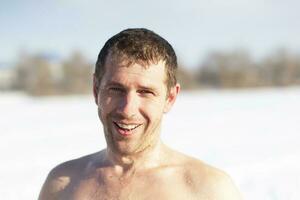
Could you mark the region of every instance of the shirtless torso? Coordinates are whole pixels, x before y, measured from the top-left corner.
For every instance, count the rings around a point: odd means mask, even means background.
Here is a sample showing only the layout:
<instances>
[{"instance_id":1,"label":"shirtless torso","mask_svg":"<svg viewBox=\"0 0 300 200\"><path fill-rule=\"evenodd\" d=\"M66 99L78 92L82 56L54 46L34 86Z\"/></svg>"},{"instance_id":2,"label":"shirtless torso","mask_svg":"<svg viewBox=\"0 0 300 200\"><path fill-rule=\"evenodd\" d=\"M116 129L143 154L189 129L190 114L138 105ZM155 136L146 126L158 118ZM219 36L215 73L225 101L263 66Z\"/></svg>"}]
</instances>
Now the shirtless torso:
<instances>
[{"instance_id":1,"label":"shirtless torso","mask_svg":"<svg viewBox=\"0 0 300 200\"><path fill-rule=\"evenodd\" d=\"M224 173L197 160L166 148L167 149L159 164L155 166L140 170L133 167L126 169L119 170L116 166L109 164L105 159L105 150L94 154L64 163L60 165L51 171L44 185L39 200L129 200L150 200L154 199L173 200L194 200L235 200L240 199L238 192L228 176Z\"/></svg>"},{"instance_id":2,"label":"shirtless torso","mask_svg":"<svg viewBox=\"0 0 300 200\"><path fill-rule=\"evenodd\" d=\"M175 77L177 65L175 53L170 44L154 32L144 29L129 29L121 32L109 40L100 52L93 78L93 92L99 117L102 123L107 146L103 151L62 164L51 171L42 189L39 200L148 200L152 199L157 200L236 200L240 198L230 179L224 173L197 160L172 150L163 144L160 139L161 126L163 115L169 111L173 105L180 90L180 86L176 81Z\"/></svg>"}]
</instances>

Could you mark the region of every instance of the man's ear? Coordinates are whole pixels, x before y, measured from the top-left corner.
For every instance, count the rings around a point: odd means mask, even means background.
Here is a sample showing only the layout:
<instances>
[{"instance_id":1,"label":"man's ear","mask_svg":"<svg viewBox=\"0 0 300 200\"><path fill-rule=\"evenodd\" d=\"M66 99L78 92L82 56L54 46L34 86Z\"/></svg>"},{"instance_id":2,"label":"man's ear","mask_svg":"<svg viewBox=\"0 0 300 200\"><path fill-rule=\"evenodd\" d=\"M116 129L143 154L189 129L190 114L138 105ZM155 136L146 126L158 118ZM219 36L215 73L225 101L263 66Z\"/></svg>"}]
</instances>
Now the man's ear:
<instances>
[{"instance_id":1,"label":"man's ear","mask_svg":"<svg viewBox=\"0 0 300 200\"><path fill-rule=\"evenodd\" d=\"M174 87L170 88L169 93L167 97L165 106L164 107L164 113L170 112L169 111L172 107L176 100L178 93L179 95L180 89L180 84L177 83Z\"/></svg>"},{"instance_id":2,"label":"man's ear","mask_svg":"<svg viewBox=\"0 0 300 200\"><path fill-rule=\"evenodd\" d=\"M99 82L94 73L93 75L93 93L94 99L96 104L98 105L98 98L99 86Z\"/></svg>"}]
</instances>

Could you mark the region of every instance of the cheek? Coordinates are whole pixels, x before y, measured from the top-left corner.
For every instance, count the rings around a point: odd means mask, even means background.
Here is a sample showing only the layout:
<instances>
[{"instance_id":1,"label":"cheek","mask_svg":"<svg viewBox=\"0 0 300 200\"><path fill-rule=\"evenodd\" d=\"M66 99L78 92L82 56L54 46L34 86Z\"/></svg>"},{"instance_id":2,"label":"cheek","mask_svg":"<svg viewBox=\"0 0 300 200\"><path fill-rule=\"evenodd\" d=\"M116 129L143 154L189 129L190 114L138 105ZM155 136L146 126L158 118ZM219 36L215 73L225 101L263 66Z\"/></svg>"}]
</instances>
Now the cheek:
<instances>
[{"instance_id":1,"label":"cheek","mask_svg":"<svg viewBox=\"0 0 300 200\"><path fill-rule=\"evenodd\" d=\"M100 95L100 97L98 101L98 107L103 111L109 110L110 108L111 106L112 108L113 103L113 99L110 97L108 97L104 95Z\"/></svg>"},{"instance_id":2,"label":"cheek","mask_svg":"<svg viewBox=\"0 0 300 200\"><path fill-rule=\"evenodd\" d=\"M107 117L113 108L112 107L112 100L111 98L107 98L99 96L101 97L98 100L98 114L100 119L102 123L105 123Z\"/></svg>"},{"instance_id":3,"label":"cheek","mask_svg":"<svg viewBox=\"0 0 300 200\"><path fill-rule=\"evenodd\" d=\"M141 113L144 113L149 119L150 120L155 120L159 118L160 119L163 114L164 110L164 104L162 102L158 101L154 102L150 102L152 103L146 102L148 103L142 103L140 107Z\"/></svg>"}]
</instances>

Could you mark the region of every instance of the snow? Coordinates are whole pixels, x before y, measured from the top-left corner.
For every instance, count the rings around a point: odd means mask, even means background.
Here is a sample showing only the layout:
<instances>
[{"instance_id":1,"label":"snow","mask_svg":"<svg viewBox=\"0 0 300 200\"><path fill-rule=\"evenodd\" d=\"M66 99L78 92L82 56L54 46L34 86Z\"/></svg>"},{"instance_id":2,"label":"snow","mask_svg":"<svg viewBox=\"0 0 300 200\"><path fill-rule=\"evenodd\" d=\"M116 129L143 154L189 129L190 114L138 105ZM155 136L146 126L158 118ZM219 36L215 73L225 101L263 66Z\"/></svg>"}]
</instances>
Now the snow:
<instances>
[{"instance_id":1,"label":"snow","mask_svg":"<svg viewBox=\"0 0 300 200\"><path fill-rule=\"evenodd\" d=\"M203 91L185 92L181 93L173 109L165 116L162 131L163 141L171 147L202 160L209 164L222 169L230 175L240 190L245 200L251 199L274 200L300 200L300 114L300 87L287 88L229 91L215 91L211 90ZM0 119L1 123L0 134L0 156L2 161L0 167L0 189L1 199L37 199L41 187L49 171L59 163L91 153L95 152L105 147L105 143L101 126L92 96L47 97L41 98L34 98L18 93L0 93Z\"/></svg>"}]
</instances>

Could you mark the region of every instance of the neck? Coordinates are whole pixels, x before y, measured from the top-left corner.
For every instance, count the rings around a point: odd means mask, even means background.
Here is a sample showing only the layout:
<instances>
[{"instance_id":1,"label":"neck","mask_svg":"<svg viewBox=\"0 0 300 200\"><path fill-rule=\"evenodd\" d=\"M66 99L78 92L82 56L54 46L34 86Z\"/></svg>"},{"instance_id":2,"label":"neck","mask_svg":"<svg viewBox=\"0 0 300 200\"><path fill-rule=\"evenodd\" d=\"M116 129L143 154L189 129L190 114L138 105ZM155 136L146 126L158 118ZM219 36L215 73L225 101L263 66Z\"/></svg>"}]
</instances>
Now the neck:
<instances>
[{"instance_id":1,"label":"neck","mask_svg":"<svg viewBox=\"0 0 300 200\"><path fill-rule=\"evenodd\" d=\"M112 151L108 148L106 150L106 156L105 154L106 159L119 175L131 174L136 171L143 170L156 167L161 163L163 158L162 153L163 153L165 148L166 148L164 144L159 140L155 145L147 148L137 153L129 154L122 154L116 153Z\"/></svg>"}]
</instances>

